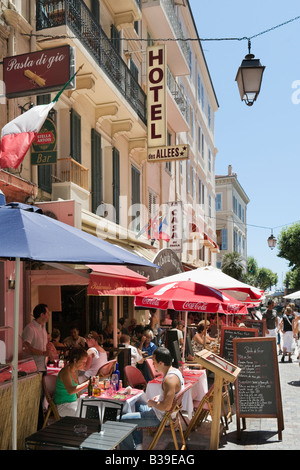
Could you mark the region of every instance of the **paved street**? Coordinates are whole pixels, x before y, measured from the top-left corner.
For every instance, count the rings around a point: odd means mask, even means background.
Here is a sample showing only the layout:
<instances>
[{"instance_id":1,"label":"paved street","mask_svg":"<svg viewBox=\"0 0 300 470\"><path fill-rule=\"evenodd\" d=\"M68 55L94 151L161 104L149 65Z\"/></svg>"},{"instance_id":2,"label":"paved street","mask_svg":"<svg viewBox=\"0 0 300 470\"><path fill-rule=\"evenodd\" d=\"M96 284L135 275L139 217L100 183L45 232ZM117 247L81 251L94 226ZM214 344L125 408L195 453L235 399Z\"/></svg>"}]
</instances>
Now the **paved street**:
<instances>
[{"instance_id":1,"label":"paved street","mask_svg":"<svg viewBox=\"0 0 300 470\"><path fill-rule=\"evenodd\" d=\"M252 419L246 419L246 430L242 431L240 441L237 440L236 426L236 418L235 413L233 416L233 421L229 425L229 429L225 435L221 436L219 450L300 450L300 369L296 355L293 356L293 363L280 363L281 356L278 356L284 423L284 429L282 435L282 441L278 441L277 424L277 419L262 419L258 418ZM188 451L192 453L197 451L209 450L210 446L210 423L204 423L195 431L190 436L187 442ZM157 450L174 450L171 434L166 433L162 441L158 443ZM144 442L145 448L150 441L151 437L145 433ZM234 413L234 404L232 408Z\"/></svg>"},{"instance_id":2,"label":"paved street","mask_svg":"<svg viewBox=\"0 0 300 470\"><path fill-rule=\"evenodd\" d=\"M279 369L282 399L284 422L284 429L282 435L282 441L278 441L277 426L277 419L246 419L247 429L242 431L241 440L237 441L235 416L226 435L221 440L220 450L300 450L300 369L296 353L293 357L293 363L280 363L281 356L278 356L279 362Z\"/></svg>"}]
</instances>

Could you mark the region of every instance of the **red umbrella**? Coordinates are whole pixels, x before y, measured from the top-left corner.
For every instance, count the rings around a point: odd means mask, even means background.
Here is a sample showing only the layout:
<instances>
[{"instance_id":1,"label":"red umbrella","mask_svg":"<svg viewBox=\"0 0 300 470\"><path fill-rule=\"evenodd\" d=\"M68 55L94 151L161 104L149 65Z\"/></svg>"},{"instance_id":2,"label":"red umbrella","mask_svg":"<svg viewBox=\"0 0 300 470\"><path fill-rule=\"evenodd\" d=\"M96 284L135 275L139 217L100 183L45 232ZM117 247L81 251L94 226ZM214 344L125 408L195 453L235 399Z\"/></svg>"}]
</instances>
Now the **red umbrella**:
<instances>
[{"instance_id":1,"label":"red umbrella","mask_svg":"<svg viewBox=\"0 0 300 470\"><path fill-rule=\"evenodd\" d=\"M179 311L188 311L212 313L237 314L248 314L247 309L244 304L225 293L213 288L187 280L162 284L155 286L144 292L136 295L134 303L136 307L156 308L164 310L171 309Z\"/></svg>"}]
</instances>

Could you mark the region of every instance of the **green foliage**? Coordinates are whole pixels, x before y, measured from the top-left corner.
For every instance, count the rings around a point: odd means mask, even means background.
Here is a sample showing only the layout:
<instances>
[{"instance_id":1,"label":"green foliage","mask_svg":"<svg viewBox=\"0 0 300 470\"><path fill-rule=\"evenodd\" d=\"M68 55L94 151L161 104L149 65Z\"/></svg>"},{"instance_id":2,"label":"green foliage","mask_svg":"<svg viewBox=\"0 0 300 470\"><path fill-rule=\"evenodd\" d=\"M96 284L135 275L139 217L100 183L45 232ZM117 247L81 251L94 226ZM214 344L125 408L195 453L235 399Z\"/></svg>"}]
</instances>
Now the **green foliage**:
<instances>
[{"instance_id":1,"label":"green foliage","mask_svg":"<svg viewBox=\"0 0 300 470\"><path fill-rule=\"evenodd\" d=\"M236 252L231 252L233 253L227 253L223 256L222 260L221 269L224 273L238 280L243 280L243 272L244 268L242 263L242 259L240 255Z\"/></svg>"},{"instance_id":2,"label":"green foliage","mask_svg":"<svg viewBox=\"0 0 300 470\"><path fill-rule=\"evenodd\" d=\"M245 282L253 286L259 287L264 290L272 286L277 284L278 280L277 274L273 272L269 269L264 267L258 267L258 264L254 257L247 257L247 270L244 276L244 282Z\"/></svg>"},{"instance_id":3,"label":"green foliage","mask_svg":"<svg viewBox=\"0 0 300 470\"><path fill-rule=\"evenodd\" d=\"M287 272L285 278L284 282L287 288L294 290L292 291L296 291L300 290L300 267L295 267L294 269Z\"/></svg>"},{"instance_id":4,"label":"green foliage","mask_svg":"<svg viewBox=\"0 0 300 470\"><path fill-rule=\"evenodd\" d=\"M288 227L283 229L280 234L278 238L278 245L277 243L278 251L278 257L284 258L288 260L290 267L300 267L300 223L297 222Z\"/></svg>"}]
</instances>

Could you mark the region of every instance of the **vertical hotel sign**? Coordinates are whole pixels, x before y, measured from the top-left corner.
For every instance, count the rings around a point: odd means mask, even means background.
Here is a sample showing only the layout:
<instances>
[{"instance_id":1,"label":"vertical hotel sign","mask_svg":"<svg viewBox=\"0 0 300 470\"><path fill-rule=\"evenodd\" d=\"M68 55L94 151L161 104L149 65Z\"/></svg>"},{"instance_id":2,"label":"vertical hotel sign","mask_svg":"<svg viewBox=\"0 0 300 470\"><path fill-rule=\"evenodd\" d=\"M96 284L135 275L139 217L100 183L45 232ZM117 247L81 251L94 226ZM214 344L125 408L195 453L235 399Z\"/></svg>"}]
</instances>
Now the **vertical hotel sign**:
<instances>
[{"instance_id":1,"label":"vertical hotel sign","mask_svg":"<svg viewBox=\"0 0 300 470\"><path fill-rule=\"evenodd\" d=\"M167 146L167 74L166 45L151 46L147 48L147 121L148 125L147 154L147 158L148 162L158 162L172 160L180 160L188 158L189 150L189 145L179 145Z\"/></svg>"},{"instance_id":2,"label":"vertical hotel sign","mask_svg":"<svg viewBox=\"0 0 300 470\"><path fill-rule=\"evenodd\" d=\"M159 45L155 46L147 47L147 111L148 133L148 148L165 147L167 143L167 120L166 111L167 87L166 52L165 45Z\"/></svg>"}]
</instances>

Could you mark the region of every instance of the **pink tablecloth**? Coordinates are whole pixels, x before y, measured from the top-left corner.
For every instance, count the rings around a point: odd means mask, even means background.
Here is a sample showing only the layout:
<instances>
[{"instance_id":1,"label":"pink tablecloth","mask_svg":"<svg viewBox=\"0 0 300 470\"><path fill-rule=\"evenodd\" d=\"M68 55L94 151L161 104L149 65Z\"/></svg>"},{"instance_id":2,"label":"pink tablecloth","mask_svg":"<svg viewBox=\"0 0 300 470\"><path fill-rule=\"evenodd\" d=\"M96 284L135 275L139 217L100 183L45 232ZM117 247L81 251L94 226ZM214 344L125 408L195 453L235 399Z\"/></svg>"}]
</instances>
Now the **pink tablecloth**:
<instances>
[{"instance_id":1,"label":"pink tablecloth","mask_svg":"<svg viewBox=\"0 0 300 470\"><path fill-rule=\"evenodd\" d=\"M188 418L191 419L193 414L193 401L195 400L200 401L207 392L208 388L206 372L205 370L184 370L184 380L185 384L193 383L192 387L184 393L182 403L183 409L187 414ZM161 387L162 378L156 378L149 382L148 382L145 394L147 400L159 395Z\"/></svg>"}]
</instances>

